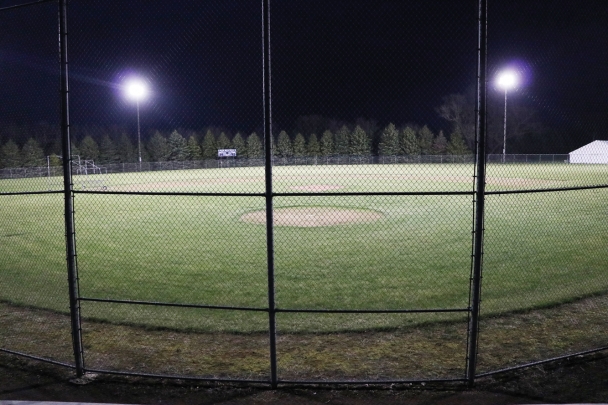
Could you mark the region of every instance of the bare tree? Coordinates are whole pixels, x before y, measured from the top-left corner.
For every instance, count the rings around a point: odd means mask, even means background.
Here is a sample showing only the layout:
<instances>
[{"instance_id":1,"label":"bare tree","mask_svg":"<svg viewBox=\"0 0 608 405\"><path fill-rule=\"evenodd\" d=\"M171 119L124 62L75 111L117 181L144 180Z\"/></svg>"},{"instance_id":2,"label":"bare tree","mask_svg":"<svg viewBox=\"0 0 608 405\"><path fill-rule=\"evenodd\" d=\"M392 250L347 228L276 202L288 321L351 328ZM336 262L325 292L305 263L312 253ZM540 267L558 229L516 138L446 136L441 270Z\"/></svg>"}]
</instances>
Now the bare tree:
<instances>
[{"instance_id":1,"label":"bare tree","mask_svg":"<svg viewBox=\"0 0 608 405\"><path fill-rule=\"evenodd\" d=\"M475 96L474 89L471 89L463 94L451 94L443 98L443 103L436 110L440 117L448 121L452 124L452 132L460 133L469 148L474 150L475 138Z\"/></svg>"},{"instance_id":2,"label":"bare tree","mask_svg":"<svg viewBox=\"0 0 608 405\"><path fill-rule=\"evenodd\" d=\"M507 153L513 153L518 151L513 148L513 144L527 136L534 135L540 135L547 131L540 120L536 110L523 103L523 100L512 99L507 105L507 120L506 131ZM497 92L488 96L488 136L487 149L488 153L501 153L504 142L504 93Z\"/></svg>"},{"instance_id":3,"label":"bare tree","mask_svg":"<svg viewBox=\"0 0 608 405\"><path fill-rule=\"evenodd\" d=\"M475 92L472 88L463 94L451 94L443 98L443 104L436 109L440 117L452 123L452 132L461 134L469 150L475 150ZM509 149L509 145L529 135L538 135L544 133L545 129L541 122L535 109L524 103L524 100L511 100L507 106L507 152L514 153L515 149ZM487 153L497 153L502 150L504 137L504 93L495 91L488 91L487 108L488 113L487 124Z\"/></svg>"}]
</instances>

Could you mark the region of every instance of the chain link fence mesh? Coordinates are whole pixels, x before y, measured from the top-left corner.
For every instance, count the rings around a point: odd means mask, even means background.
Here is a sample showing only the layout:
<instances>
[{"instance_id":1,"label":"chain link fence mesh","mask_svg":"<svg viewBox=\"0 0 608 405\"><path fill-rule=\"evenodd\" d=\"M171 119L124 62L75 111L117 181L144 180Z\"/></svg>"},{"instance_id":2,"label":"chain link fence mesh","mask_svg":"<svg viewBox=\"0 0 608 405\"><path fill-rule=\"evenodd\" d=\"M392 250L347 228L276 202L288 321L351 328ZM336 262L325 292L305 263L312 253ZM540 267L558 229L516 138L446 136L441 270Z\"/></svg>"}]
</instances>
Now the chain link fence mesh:
<instances>
[{"instance_id":1,"label":"chain link fence mesh","mask_svg":"<svg viewBox=\"0 0 608 405\"><path fill-rule=\"evenodd\" d=\"M0 348L69 364L73 361L69 321L68 288L65 270L65 242L61 193L47 193L47 184L44 177L18 180L3 180L0 190L3 194L0 221L0 325ZM0 90L0 152L3 167L25 166L24 171L43 162L43 150L60 139L58 126L59 118L58 90L59 86L57 47L57 5L50 3L31 7L9 9L1 13L0 36L0 76L4 79Z\"/></svg>"},{"instance_id":2,"label":"chain link fence mesh","mask_svg":"<svg viewBox=\"0 0 608 405\"><path fill-rule=\"evenodd\" d=\"M463 81L475 86L475 24L463 24L468 11L475 12L475 1L429 8L411 2L374 4L370 2L337 2L308 5L302 3L272 2L270 14L296 16L292 18L271 20L274 150L278 164L273 171L273 192L289 195L274 198L276 299L278 308L293 311L317 310L329 313L280 313L277 320L279 369L280 378L315 381L417 379L421 370L414 366L422 355L436 359L435 370L424 370L424 378L463 378L466 353L466 312L469 288L473 176L474 165L463 139L458 153L446 154L449 132L445 134L435 111L441 102L441 95L461 89L448 87L448 82ZM280 165L309 153L306 148L319 150L321 165L309 167ZM422 349L425 344L412 336L418 334L451 348L448 354ZM431 331L418 325L441 320L459 321L448 334L440 326ZM303 360L294 365L282 345L292 346L300 342ZM381 311L373 314L334 314L338 311ZM407 346L397 354L390 347ZM457 357L461 367L448 366ZM428 88L414 85L421 82L432 83ZM427 40L439 47L430 51ZM414 313L387 314L385 310ZM386 334L367 331L390 329ZM335 157L342 158L344 163L332 163ZM447 309L463 311L431 313ZM457 195L426 195L435 192Z\"/></svg>"},{"instance_id":3,"label":"chain link fence mesh","mask_svg":"<svg viewBox=\"0 0 608 405\"><path fill-rule=\"evenodd\" d=\"M607 185L608 171L605 164L598 164L597 150L583 146L599 139L604 139L605 115L592 100L597 92L607 89L605 81L597 80L606 61L605 54L596 50L605 46L605 28L588 24L589 16L607 14L604 6L590 4L577 5L561 3L554 11L529 3L516 9L504 2L490 2L488 25L494 27L489 38L488 128L489 152L494 153L487 167L488 194L486 200L483 296L479 354L479 371L486 372L607 346L606 336L601 331L601 318L605 316L605 295L607 288L605 241L607 228L604 213L606 189L575 189ZM513 159L509 151L539 151L550 153L561 149L570 153L556 159ZM500 85L499 77L507 68L517 77L513 88ZM508 355L498 356L500 346L510 348Z\"/></svg>"},{"instance_id":4,"label":"chain link fence mesh","mask_svg":"<svg viewBox=\"0 0 608 405\"><path fill-rule=\"evenodd\" d=\"M343 314L321 313L279 313L277 318L278 334L277 346L278 372L282 380L290 382L379 382L433 380L452 380L464 376L466 367L467 329L466 317L458 314L429 313L419 314L403 314L353 313Z\"/></svg>"},{"instance_id":5,"label":"chain link fence mesh","mask_svg":"<svg viewBox=\"0 0 608 405\"><path fill-rule=\"evenodd\" d=\"M14 83L0 88L0 129L0 190L2 197L0 313L3 319L0 348L66 363L72 362L65 238L63 164L71 165L84 361L85 370L265 382L377 382L466 379L471 362L471 276L476 158L477 2L270 2L271 83L263 83L262 6L246 1L205 4L182 0L170 4L134 0L113 4L97 0L72 0L68 7L71 157L62 156L56 1L1 9L0 72ZM608 169L595 151L570 152L601 137L604 120L599 107L575 108L606 85L588 78L599 77L601 37L582 29L583 51L576 43L556 44L550 33L563 29L575 34L596 6L564 7L547 17L532 3L524 11L507 3L489 2L487 146L484 253L478 374L606 346L603 326L606 304L605 204ZM496 80L510 66L519 84L508 89ZM263 91L271 92L272 117L264 117ZM264 124L272 124L271 145L265 143ZM272 147L272 162L264 160L266 146ZM583 52L589 63L577 64Z\"/></svg>"}]
</instances>

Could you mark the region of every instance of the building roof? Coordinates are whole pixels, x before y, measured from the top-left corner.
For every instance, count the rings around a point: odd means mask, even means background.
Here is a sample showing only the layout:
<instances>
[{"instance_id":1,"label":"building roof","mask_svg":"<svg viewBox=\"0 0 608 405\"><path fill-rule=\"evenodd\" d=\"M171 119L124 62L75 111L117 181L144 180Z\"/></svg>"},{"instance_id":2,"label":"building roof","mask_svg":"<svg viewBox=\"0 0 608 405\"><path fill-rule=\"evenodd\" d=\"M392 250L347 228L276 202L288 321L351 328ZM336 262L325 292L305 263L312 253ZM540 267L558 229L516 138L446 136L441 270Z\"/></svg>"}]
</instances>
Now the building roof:
<instances>
[{"instance_id":1,"label":"building roof","mask_svg":"<svg viewBox=\"0 0 608 405\"><path fill-rule=\"evenodd\" d=\"M608 154L608 140L596 140L573 151L569 154Z\"/></svg>"}]
</instances>

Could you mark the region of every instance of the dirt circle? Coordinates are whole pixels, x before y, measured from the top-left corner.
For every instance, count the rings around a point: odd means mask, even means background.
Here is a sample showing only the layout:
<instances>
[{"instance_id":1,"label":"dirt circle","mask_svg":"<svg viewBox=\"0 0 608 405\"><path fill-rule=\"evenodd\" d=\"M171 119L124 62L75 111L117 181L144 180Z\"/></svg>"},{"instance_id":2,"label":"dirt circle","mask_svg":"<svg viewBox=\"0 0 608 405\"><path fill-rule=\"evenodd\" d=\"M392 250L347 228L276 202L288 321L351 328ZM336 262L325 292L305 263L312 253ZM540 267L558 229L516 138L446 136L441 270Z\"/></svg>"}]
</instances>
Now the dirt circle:
<instances>
[{"instance_id":1,"label":"dirt circle","mask_svg":"<svg viewBox=\"0 0 608 405\"><path fill-rule=\"evenodd\" d=\"M283 208L276 208L273 213L273 222L275 226L310 227L324 227L344 224L373 222L382 218L383 214L379 212L370 210L332 207L287 207ZM266 224L266 211L254 211L241 216L241 221L258 224Z\"/></svg>"}]
</instances>

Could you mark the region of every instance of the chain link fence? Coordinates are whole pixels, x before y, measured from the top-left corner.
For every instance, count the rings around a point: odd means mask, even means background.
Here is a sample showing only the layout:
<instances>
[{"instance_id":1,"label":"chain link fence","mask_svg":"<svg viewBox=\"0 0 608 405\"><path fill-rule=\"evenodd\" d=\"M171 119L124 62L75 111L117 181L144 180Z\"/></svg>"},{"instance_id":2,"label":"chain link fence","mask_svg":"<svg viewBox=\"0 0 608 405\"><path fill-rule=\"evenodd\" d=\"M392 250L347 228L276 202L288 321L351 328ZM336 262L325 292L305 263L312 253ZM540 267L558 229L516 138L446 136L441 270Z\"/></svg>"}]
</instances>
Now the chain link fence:
<instances>
[{"instance_id":1,"label":"chain link fence","mask_svg":"<svg viewBox=\"0 0 608 405\"><path fill-rule=\"evenodd\" d=\"M213 159L190 161L172 161L129 163L109 163L102 166L80 164L76 161L72 161L72 171L77 174L88 175L101 175L111 173L125 173L155 171L184 170L250 167L264 167L264 159L238 158L240 159ZM466 163L471 164L475 162L475 155L411 155L403 156L399 155L387 156L324 156L288 157L276 158L273 162L273 166L297 166L377 164L443 164ZM52 166L48 165L37 167L17 167L0 169L0 179L46 177L62 177L62 166ZM488 160L492 162L507 163L569 163L569 155L541 154L527 154L523 155L488 155ZM585 155L593 159L597 155Z\"/></svg>"},{"instance_id":2,"label":"chain link fence","mask_svg":"<svg viewBox=\"0 0 608 405\"><path fill-rule=\"evenodd\" d=\"M66 276L63 209L63 196L61 190L38 193L37 179L25 178L17 184L2 184L2 192L12 193L2 197L0 272L1 342L3 350L22 353L28 356L73 367L74 358L72 346ZM11 134L16 134L23 126L37 126L37 138L49 141L62 137L56 125L59 121L57 37L57 4L47 3L35 7L17 8L2 14L3 22L0 29L0 73L3 79L0 113L2 117L1 143L4 168L11 159L11 149L18 144L8 142ZM31 152L36 146L34 142L22 144L20 163L32 164ZM31 220L39 217L40 211L45 213L43 222ZM27 175L18 171L26 169L16 169L12 174ZM4 22L7 17L11 20L10 24ZM10 81L12 86L3 86ZM40 122L47 124L38 126Z\"/></svg>"},{"instance_id":3,"label":"chain link fence","mask_svg":"<svg viewBox=\"0 0 608 405\"><path fill-rule=\"evenodd\" d=\"M605 123L593 102L594 87L605 88L606 84L589 79L600 73L598 62L606 59L605 55L593 56L595 47L602 42L582 23L596 12L605 13L589 5L578 7L563 3L545 18L536 5L526 4L516 10L504 2L488 2L489 23L493 23L493 34L488 36L488 70L496 79L488 83L488 126L489 148L506 153L506 157L495 156L488 158L485 227L484 276L481 312L478 371L483 375L606 346L606 336L601 331L600 320L605 314L605 274L606 252L596 243L605 237L606 228L603 219L589 215L589 210L602 209L606 195L606 166L601 157ZM552 148L563 148L569 155L556 158L569 164L555 165L544 156L533 166L520 155L507 155L518 149L523 151L540 141ZM500 84L498 77L507 68L518 74L519 85L512 88ZM507 177L518 178L527 183L514 190L499 179ZM516 294L508 293L503 286L507 278L521 286ZM496 356L500 344L509 348L508 355ZM589 53L589 62L581 66L578 57ZM562 38L578 35L577 45ZM516 314L499 315L517 306ZM518 50L525 36L527 45ZM540 64L552 68L539 71ZM483 335L500 337L488 340ZM519 163L503 165L500 161Z\"/></svg>"},{"instance_id":4,"label":"chain link fence","mask_svg":"<svg viewBox=\"0 0 608 405\"><path fill-rule=\"evenodd\" d=\"M8 84L0 88L0 109L0 280L0 350L74 368L78 375L89 372L270 384L398 383L432 381L473 383L477 377L608 348L604 325L608 300L606 200L608 189L607 141L595 140L606 121L581 94L607 85L587 78L600 77L601 55L583 67L570 65L577 46L551 38L570 17L571 34L599 9L561 5L549 17L498 2L292 2L200 2L177 0L168 4L134 0L113 4L99 0L0 3L0 69ZM601 36L585 37L592 50ZM512 70L509 81L502 74L506 66Z\"/></svg>"}]
</instances>

